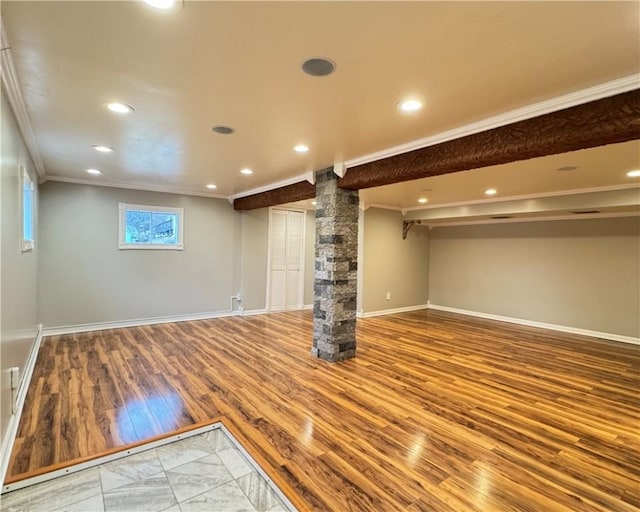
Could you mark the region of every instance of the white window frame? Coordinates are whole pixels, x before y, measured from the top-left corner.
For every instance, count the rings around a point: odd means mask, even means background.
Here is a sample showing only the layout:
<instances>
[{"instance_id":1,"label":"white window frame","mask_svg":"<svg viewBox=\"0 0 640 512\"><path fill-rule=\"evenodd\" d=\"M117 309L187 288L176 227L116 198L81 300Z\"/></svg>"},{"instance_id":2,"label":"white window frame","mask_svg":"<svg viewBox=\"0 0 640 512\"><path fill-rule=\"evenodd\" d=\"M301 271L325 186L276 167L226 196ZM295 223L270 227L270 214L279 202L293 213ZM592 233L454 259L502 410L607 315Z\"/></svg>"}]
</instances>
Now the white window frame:
<instances>
[{"instance_id":1,"label":"white window frame","mask_svg":"<svg viewBox=\"0 0 640 512\"><path fill-rule=\"evenodd\" d=\"M35 231L36 227L35 216L35 201L36 188L34 183L26 168L24 165L20 165L20 188L19 192L20 198L20 242L22 252L29 252L35 250ZM24 196L25 188L31 191L32 196L31 205L31 223L32 221L31 229L32 239L28 239L24 237L25 231L25 224L26 220L24 214Z\"/></svg>"},{"instance_id":2,"label":"white window frame","mask_svg":"<svg viewBox=\"0 0 640 512\"><path fill-rule=\"evenodd\" d=\"M118 248L121 250L137 249L148 250L183 250L184 246L183 242L184 208L177 208L160 206L140 205L119 203L119 215ZM177 224L178 232L177 243L173 244L152 244L126 243L126 211L138 211L177 214Z\"/></svg>"}]
</instances>

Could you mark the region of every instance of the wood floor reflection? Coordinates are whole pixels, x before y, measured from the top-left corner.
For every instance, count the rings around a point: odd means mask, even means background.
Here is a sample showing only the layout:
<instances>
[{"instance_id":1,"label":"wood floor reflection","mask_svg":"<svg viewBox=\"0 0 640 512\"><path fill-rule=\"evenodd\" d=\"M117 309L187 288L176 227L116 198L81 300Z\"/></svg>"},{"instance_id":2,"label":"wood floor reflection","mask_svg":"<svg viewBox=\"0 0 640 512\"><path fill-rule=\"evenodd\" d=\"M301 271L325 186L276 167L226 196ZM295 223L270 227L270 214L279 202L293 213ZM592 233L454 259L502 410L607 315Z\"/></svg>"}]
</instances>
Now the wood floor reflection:
<instances>
[{"instance_id":1,"label":"wood floor reflection","mask_svg":"<svg viewBox=\"0 0 640 512\"><path fill-rule=\"evenodd\" d=\"M43 340L8 473L13 477L42 467L83 457L220 416L229 417L257 452L312 510L373 511L630 511L639 508L640 347L430 311L358 320L358 358L333 365L311 358L311 314L304 312L186 322L52 337Z\"/></svg>"}]
</instances>

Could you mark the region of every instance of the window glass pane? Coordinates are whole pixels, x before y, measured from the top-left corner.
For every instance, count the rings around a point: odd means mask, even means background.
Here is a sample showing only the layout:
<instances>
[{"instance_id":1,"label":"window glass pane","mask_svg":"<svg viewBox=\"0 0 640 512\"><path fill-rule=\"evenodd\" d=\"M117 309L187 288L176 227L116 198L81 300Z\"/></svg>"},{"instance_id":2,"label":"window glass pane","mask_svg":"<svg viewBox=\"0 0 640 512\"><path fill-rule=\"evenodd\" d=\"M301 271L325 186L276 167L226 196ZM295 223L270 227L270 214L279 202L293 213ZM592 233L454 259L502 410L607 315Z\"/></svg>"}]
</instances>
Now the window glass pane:
<instances>
[{"instance_id":1,"label":"window glass pane","mask_svg":"<svg viewBox=\"0 0 640 512\"><path fill-rule=\"evenodd\" d=\"M153 238L152 243L161 244L177 244L177 214L160 212L153 212L152 215L151 226L152 236Z\"/></svg>"},{"instance_id":2,"label":"window glass pane","mask_svg":"<svg viewBox=\"0 0 640 512\"><path fill-rule=\"evenodd\" d=\"M26 182L23 187L23 240L28 241L33 241L34 237L33 230L34 232L33 204L33 188Z\"/></svg>"},{"instance_id":3,"label":"window glass pane","mask_svg":"<svg viewBox=\"0 0 640 512\"><path fill-rule=\"evenodd\" d=\"M151 243L151 221L152 213L146 211L126 210L125 229L126 229L125 238L126 243Z\"/></svg>"}]
</instances>

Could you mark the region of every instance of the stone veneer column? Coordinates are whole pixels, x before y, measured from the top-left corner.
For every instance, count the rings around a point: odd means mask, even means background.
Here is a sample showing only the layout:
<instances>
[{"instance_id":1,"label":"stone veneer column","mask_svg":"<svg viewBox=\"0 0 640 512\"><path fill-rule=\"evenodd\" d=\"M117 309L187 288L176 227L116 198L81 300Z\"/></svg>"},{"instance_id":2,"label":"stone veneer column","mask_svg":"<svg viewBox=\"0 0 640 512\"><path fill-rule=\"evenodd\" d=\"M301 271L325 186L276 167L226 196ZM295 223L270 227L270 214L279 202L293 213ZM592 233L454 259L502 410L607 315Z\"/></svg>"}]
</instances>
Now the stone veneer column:
<instances>
[{"instance_id":1,"label":"stone veneer column","mask_svg":"<svg viewBox=\"0 0 640 512\"><path fill-rule=\"evenodd\" d=\"M337 188L337 177L332 168L316 171L316 237L314 299L314 334L312 354L322 359L333 362L354 357L356 352L356 338L355 334L356 318L358 230L359 200L358 192Z\"/></svg>"}]
</instances>

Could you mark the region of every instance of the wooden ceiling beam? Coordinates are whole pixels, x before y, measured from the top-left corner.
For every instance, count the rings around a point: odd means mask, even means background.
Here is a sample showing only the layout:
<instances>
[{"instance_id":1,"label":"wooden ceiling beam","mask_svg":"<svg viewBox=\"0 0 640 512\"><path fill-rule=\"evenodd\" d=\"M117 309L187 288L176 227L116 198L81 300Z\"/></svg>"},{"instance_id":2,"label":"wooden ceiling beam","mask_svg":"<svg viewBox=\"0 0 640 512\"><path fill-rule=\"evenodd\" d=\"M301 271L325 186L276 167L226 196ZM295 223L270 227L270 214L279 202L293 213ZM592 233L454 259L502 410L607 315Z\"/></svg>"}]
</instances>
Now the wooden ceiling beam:
<instances>
[{"instance_id":1,"label":"wooden ceiling beam","mask_svg":"<svg viewBox=\"0 0 640 512\"><path fill-rule=\"evenodd\" d=\"M278 205L290 202L315 198L316 192L315 185L306 181L302 181L293 184L240 198L235 199L233 203L234 210L249 210Z\"/></svg>"},{"instance_id":2,"label":"wooden ceiling beam","mask_svg":"<svg viewBox=\"0 0 640 512\"><path fill-rule=\"evenodd\" d=\"M640 139L640 89L554 112L442 143L349 168L343 178L339 179L338 184L341 188L356 190L495 165L610 144Z\"/></svg>"}]
</instances>

